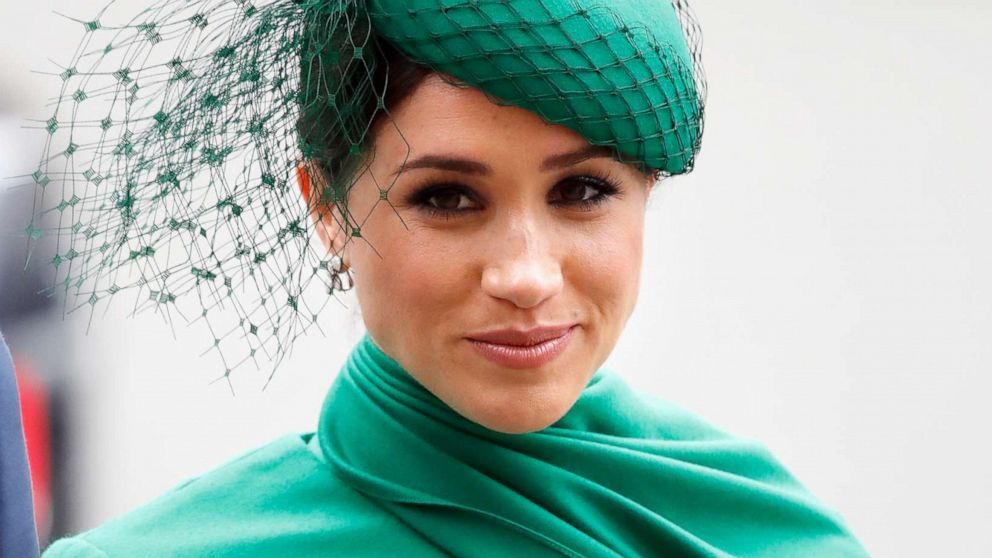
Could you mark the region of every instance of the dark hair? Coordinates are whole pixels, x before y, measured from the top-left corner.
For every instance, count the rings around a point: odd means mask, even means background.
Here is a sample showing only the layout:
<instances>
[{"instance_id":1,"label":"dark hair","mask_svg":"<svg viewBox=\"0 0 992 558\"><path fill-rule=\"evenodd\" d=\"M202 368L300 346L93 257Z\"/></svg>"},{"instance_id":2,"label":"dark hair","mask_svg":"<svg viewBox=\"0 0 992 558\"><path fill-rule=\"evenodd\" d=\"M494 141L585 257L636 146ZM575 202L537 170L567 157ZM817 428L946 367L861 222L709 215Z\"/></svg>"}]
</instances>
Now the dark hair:
<instances>
[{"instance_id":1,"label":"dark hair","mask_svg":"<svg viewBox=\"0 0 992 558\"><path fill-rule=\"evenodd\" d=\"M303 158L318 175L321 191L311 194L312 200L320 204L335 203L346 216L347 194L372 145L377 130L389 113L413 92L434 70L411 60L388 41L376 37L369 26L357 26L349 31L329 30L330 35L322 40L319 35L301 51L300 115L297 126Z\"/></svg>"}]
</instances>

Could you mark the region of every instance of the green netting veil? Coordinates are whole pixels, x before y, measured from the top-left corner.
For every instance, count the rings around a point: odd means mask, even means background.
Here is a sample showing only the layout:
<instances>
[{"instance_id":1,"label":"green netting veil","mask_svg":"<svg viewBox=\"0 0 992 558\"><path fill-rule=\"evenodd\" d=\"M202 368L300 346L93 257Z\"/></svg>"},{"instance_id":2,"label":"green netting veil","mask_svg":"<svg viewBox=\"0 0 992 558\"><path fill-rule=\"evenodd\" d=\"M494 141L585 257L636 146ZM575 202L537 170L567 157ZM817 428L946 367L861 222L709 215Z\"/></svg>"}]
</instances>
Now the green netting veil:
<instances>
[{"instance_id":1,"label":"green netting veil","mask_svg":"<svg viewBox=\"0 0 992 558\"><path fill-rule=\"evenodd\" d=\"M40 124L47 134L46 149L34 173L36 213L26 232L34 240L53 237L56 288L66 294L73 310L91 311L124 298L134 310L154 309L169 319L204 323L210 336L206 344L221 356L225 377L247 363L275 369L298 336L315 327L321 310L336 301L341 285L334 257L314 233L313 212L332 214L354 241L361 241L364 216L349 213L347 194L367 163L374 124L390 117L386 94L389 49L460 84L479 88L497 102L529 109L550 122L572 128L594 144L612 147L619 158L664 176L689 172L702 138L705 91L698 26L683 0L269 0L159 0L123 25L112 22L113 3L91 20L79 20L86 36L70 62L56 72L62 88L50 117ZM299 192L296 180L301 165L319 169L324 187ZM389 184L378 184L380 204L390 204Z\"/></svg>"}]
</instances>

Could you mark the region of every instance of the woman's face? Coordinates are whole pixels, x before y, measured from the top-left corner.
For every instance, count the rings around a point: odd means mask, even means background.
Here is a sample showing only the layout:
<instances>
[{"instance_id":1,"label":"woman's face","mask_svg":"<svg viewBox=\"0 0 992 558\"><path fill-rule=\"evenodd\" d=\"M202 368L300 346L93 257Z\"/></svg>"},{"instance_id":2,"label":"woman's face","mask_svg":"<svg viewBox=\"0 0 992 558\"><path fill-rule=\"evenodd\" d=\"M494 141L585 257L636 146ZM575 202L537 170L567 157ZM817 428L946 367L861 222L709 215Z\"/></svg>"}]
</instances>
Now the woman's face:
<instances>
[{"instance_id":1,"label":"woman's face","mask_svg":"<svg viewBox=\"0 0 992 558\"><path fill-rule=\"evenodd\" d=\"M494 104L479 90L454 86L432 75L398 106L378 132L369 169L360 176L349 197L349 210L361 225L360 236L344 244L343 260L353 271L362 315L373 341L427 389L461 415L492 430L508 433L534 432L553 424L571 408L592 376L609 355L634 306L638 292L645 206L653 180L633 167L615 160L605 148L594 148L577 132L547 123L529 111ZM325 241L340 249L341 234L325 233Z\"/></svg>"}]
</instances>

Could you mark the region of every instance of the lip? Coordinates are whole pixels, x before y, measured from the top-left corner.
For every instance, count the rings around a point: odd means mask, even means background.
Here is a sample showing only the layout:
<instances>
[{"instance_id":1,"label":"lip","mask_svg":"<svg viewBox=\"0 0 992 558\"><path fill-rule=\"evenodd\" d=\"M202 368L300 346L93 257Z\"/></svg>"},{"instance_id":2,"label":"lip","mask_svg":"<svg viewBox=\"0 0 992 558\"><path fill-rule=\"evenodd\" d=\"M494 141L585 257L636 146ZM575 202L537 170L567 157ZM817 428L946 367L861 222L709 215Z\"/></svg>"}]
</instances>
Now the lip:
<instances>
[{"instance_id":1,"label":"lip","mask_svg":"<svg viewBox=\"0 0 992 558\"><path fill-rule=\"evenodd\" d=\"M544 326L528 330L504 329L477 333L466 337L477 353L498 365L510 368L520 369L533 368L549 363L560 355L569 344L577 324L556 326Z\"/></svg>"}]
</instances>

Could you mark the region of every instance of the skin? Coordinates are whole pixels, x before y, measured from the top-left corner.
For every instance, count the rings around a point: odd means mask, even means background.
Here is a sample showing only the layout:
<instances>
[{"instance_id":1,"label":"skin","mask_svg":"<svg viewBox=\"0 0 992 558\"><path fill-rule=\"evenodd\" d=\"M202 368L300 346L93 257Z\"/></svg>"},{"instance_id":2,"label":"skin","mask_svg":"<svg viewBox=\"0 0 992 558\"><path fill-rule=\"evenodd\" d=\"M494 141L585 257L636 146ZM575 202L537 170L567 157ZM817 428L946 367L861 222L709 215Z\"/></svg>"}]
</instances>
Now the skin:
<instances>
[{"instance_id":1,"label":"skin","mask_svg":"<svg viewBox=\"0 0 992 558\"><path fill-rule=\"evenodd\" d=\"M372 340L433 394L464 417L499 433L522 433L540 430L555 423L573 406L590 379L611 352L635 304L639 287L645 208L654 179L600 149L550 168L545 162L558 156L592 148L579 133L548 123L525 109L496 105L477 89L455 86L431 75L396 108L376 132L372 161L349 194L349 210L361 223L361 238L348 240L335 219L318 217L318 231L331 252L342 255L345 266L353 271L360 310ZM479 332L508 328L526 330L540 325L577 324L565 350L548 364L528 369L505 368L481 356L466 337ZM601 192L574 178L589 175L612 180L619 190L596 204L576 204ZM420 169L410 163L429 154L475 162L458 166L426 161ZM429 183L458 184L450 188L411 201L410 196ZM439 206L458 209L447 213L431 212ZM389 204L380 200L380 188L388 191ZM406 159L407 167L395 175Z\"/></svg>"}]
</instances>

